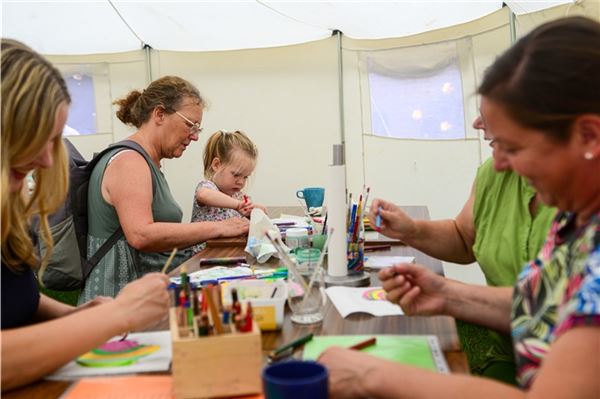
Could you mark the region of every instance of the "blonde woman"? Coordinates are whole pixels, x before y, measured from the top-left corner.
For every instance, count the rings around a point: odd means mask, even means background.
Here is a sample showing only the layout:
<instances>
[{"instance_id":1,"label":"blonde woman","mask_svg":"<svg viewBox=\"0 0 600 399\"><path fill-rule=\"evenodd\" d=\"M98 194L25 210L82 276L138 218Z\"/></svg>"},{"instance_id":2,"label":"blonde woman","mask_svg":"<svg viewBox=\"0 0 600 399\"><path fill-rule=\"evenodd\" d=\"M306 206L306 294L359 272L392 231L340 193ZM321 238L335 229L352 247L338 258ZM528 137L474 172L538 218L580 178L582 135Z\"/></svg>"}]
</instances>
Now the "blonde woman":
<instances>
[{"instance_id":1,"label":"blonde woman","mask_svg":"<svg viewBox=\"0 0 600 399\"><path fill-rule=\"evenodd\" d=\"M1 323L2 369L1 387L3 391L23 385L50 373L74 358L120 333L143 328L165 316L168 306L166 287L168 281L165 275L151 274L127 286L116 299L101 298L77 308L60 303L39 293L32 269L40 265L28 234L28 226L32 215L40 215L42 238L52 248L46 217L62 203L67 191L67 160L60 136L67 118L70 99L65 83L57 70L45 59L26 46L16 41L2 39L1 48L2 141L1 146L2 195L1 199L2 233ZM31 197L24 196L22 188L28 172L35 172L37 183Z\"/></svg>"}]
</instances>

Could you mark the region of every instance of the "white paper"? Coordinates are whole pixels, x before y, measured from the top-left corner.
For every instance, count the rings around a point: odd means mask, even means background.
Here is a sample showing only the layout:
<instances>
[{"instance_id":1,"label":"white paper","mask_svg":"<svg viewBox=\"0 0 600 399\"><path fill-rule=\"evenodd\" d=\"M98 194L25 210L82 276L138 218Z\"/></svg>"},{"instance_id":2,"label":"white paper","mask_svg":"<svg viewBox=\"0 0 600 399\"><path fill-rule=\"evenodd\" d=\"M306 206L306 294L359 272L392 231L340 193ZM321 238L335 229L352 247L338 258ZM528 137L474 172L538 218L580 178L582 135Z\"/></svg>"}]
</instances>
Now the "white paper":
<instances>
[{"instance_id":1,"label":"white paper","mask_svg":"<svg viewBox=\"0 0 600 399\"><path fill-rule=\"evenodd\" d=\"M254 208L251 213L249 231L247 244L244 251L255 257L258 263L265 263L273 256L278 257L277 251L266 236L267 231L272 231L272 237L281 237L280 231L263 211L258 208ZM287 247L283 247L289 251Z\"/></svg>"},{"instance_id":2,"label":"white paper","mask_svg":"<svg viewBox=\"0 0 600 399\"><path fill-rule=\"evenodd\" d=\"M383 316L404 315L400 307L386 300L374 300L364 299L363 294L367 291L383 289L380 287L371 287L361 288L336 286L327 288L326 291L330 299L340 314L344 318L353 313L367 313L376 316Z\"/></svg>"},{"instance_id":3,"label":"white paper","mask_svg":"<svg viewBox=\"0 0 600 399\"><path fill-rule=\"evenodd\" d=\"M373 269L380 269L392 266L393 265L401 263L415 263L415 258L411 256L368 256L366 260L364 266Z\"/></svg>"},{"instance_id":4,"label":"white paper","mask_svg":"<svg viewBox=\"0 0 600 399\"><path fill-rule=\"evenodd\" d=\"M138 341L140 344L151 345L157 345L161 348L155 352L141 358L134 364L126 366L114 367L86 367L79 365L74 361L70 362L45 378L51 380L72 380L84 377L97 376L130 374L146 372L168 371L172 357L172 348L170 331L159 331L155 332L132 333L128 335L127 339ZM117 340L122 337L115 337L111 340Z\"/></svg>"}]
</instances>

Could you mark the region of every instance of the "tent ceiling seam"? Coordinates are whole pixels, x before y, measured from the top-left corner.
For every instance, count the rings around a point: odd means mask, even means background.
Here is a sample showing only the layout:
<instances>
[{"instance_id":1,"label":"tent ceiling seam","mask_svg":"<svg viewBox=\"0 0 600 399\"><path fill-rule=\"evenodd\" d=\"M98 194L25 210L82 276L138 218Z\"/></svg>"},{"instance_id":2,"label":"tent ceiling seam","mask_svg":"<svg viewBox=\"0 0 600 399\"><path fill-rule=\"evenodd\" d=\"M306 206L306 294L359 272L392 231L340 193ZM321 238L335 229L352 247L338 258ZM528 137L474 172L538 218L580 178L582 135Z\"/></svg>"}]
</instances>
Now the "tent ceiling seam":
<instances>
[{"instance_id":1,"label":"tent ceiling seam","mask_svg":"<svg viewBox=\"0 0 600 399\"><path fill-rule=\"evenodd\" d=\"M122 15L116 7L112 0L108 0L108 2L119 17L134 36L139 40L141 45L140 48L142 48L147 44L135 31L129 24Z\"/></svg>"},{"instance_id":2,"label":"tent ceiling seam","mask_svg":"<svg viewBox=\"0 0 600 399\"><path fill-rule=\"evenodd\" d=\"M309 23L310 22L303 21L291 16L286 14L267 4L260 0L255 0L256 2L257 3L266 8L283 17L294 21L304 25L310 26L315 28L328 30L332 32L332 35L334 30L337 30L334 28L324 28L324 27Z\"/></svg>"}]
</instances>

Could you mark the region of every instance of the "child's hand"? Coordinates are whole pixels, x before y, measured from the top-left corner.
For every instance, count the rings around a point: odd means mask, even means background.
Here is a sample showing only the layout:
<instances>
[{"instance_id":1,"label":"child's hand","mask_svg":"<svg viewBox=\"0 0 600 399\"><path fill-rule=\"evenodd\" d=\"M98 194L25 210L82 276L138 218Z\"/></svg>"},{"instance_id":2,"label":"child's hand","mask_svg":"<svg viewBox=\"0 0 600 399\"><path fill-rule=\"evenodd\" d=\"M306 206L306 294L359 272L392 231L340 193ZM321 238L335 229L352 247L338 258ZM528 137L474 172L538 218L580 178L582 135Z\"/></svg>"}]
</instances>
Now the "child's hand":
<instances>
[{"instance_id":1,"label":"child's hand","mask_svg":"<svg viewBox=\"0 0 600 399\"><path fill-rule=\"evenodd\" d=\"M251 213L251 212L254 208L254 204L250 203L252 202L248 202L246 203L242 203L240 207L239 206L237 210L242 216L246 217L249 217Z\"/></svg>"}]
</instances>

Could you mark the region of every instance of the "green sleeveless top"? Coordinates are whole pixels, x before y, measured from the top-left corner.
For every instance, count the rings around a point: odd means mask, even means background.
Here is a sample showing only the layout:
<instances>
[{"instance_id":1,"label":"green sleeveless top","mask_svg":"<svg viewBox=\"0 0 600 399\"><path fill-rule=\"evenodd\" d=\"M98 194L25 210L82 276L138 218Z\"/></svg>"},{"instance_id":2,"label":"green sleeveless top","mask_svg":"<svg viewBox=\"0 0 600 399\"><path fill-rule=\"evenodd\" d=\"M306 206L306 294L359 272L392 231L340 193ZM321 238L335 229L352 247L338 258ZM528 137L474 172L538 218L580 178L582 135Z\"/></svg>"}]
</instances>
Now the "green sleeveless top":
<instances>
[{"instance_id":1,"label":"green sleeveless top","mask_svg":"<svg viewBox=\"0 0 600 399\"><path fill-rule=\"evenodd\" d=\"M478 170L476 180L473 213L476 235L473 252L490 286L513 286L520 272L525 264L536 257L544 242L552 221L556 213L556 209L539 203L536 214L532 216L528 208L535 195L535 190L522 178L512 171L496 172L493 166L493 159L488 159Z\"/></svg>"},{"instance_id":2,"label":"green sleeveless top","mask_svg":"<svg viewBox=\"0 0 600 399\"><path fill-rule=\"evenodd\" d=\"M115 297L126 284L150 272L156 272L161 270L170 253L153 253L137 251L130 247L123 236L107 253L93 269L79 298L79 305L101 295ZM118 217L115 208L104 200L101 191L101 185L108 162L117 152L128 150L127 148L117 148L104 155L95 167L90 177L88 192L88 222L87 257L93 255L98 249L120 226ZM158 167L153 162L148 162L155 187L152 204L152 214L155 222L171 222L180 223L183 215L181 209L172 196L166 179ZM185 258L187 254L181 253L172 261L171 268L181 263Z\"/></svg>"},{"instance_id":3,"label":"green sleeveless top","mask_svg":"<svg viewBox=\"0 0 600 399\"><path fill-rule=\"evenodd\" d=\"M514 286L518 276L523 268L530 260L535 259L545 240L557 209L539 203L535 215L531 215L528 207L537 192L521 177L512 171L496 172L493 166L493 159L489 159L481 165L477 172L473 213L476 235L473 251L489 286ZM496 374L499 367L509 370L514 378L514 353L511 337L492 330L486 330L488 338L488 348L481 370L496 364ZM489 377L498 378L494 373L483 372Z\"/></svg>"}]
</instances>

